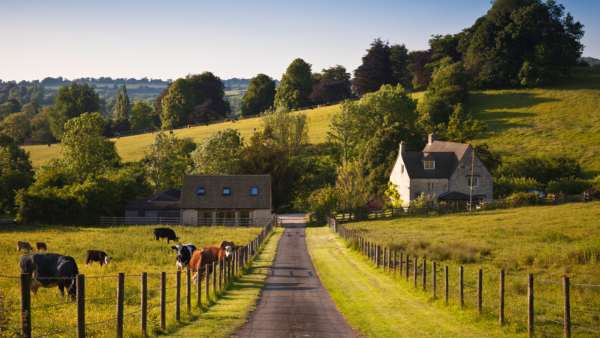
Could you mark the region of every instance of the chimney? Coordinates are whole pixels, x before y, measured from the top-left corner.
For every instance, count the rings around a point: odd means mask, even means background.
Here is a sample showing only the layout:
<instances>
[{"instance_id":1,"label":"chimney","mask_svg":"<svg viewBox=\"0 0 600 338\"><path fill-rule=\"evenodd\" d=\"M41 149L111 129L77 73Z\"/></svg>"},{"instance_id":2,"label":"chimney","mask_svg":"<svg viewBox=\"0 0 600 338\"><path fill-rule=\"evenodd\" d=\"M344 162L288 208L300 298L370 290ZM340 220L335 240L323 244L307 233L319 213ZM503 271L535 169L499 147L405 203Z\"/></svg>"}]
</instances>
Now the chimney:
<instances>
[{"instance_id":1,"label":"chimney","mask_svg":"<svg viewBox=\"0 0 600 338\"><path fill-rule=\"evenodd\" d=\"M400 155L403 155L405 152L405 148L404 148L405 146L403 141L401 141L400 144Z\"/></svg>"},{"instance_id":2,"label":"chimney","mask_svg":"<svg viewBox=\"0 0 600 338\"><path fill-rule=\"evenodd\" d=\"M435 140L435 135L434 133L430 133L428 136L428 145L431 145Z\"/></svg>"}]
</instances>

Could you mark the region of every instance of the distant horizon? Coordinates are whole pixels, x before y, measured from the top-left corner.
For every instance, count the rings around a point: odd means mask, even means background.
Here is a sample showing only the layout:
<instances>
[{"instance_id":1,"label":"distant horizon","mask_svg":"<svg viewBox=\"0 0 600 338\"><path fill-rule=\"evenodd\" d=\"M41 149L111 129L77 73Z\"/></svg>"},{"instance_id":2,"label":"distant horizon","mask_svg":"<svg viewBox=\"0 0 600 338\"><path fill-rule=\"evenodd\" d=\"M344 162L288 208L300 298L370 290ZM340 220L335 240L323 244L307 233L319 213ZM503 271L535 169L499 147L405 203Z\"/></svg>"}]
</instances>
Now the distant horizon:
<instances>
[{"instance_id":1,"label":"distant horizon","mask_svg":"<svg viewBox=\"0 0 600 338\"><path fill-rule=\"evenodd\" d=\"M306 0L301 3L294 3L260 0L254 2L234 1L223 3L181 0L167 3L132 1L79 2L70 0L51 2L33 0L26 2L3 2L4 19L0 23L0 27L5 33L0 49L4 58L0 64L0 78L4 81L29 81L61 76L68 79L91 77L175 79L194 73L209 71L222 79L251 78L261 73L279 80L293 59L300 58L313 65L313 72L341 64L351 73L358 67L370 44L376 37L394 44L405 44L409 50L426 50L432 34L455 34L472 25L492 7L489 1L473 0L430 0L425 2L380 0L364 1L322 1ZM589 0L558 0L576 20L585 25L582 43L587 46L583 54L600 59L600 21L595 18L600 11L600 2Z\"/></svg>"}]
</instances>

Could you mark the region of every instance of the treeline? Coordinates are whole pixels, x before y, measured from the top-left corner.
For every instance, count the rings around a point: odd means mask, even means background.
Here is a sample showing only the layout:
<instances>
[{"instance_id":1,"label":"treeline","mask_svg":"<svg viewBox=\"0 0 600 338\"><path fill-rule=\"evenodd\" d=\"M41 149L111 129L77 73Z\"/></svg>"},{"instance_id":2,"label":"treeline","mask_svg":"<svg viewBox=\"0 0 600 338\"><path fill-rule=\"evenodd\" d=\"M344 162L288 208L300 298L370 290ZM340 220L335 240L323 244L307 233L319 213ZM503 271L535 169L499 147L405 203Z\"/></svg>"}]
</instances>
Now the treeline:
<instances>
[{"instance_id":1,"label":"treeline","mask_svg":"<svg viewBox=\"0 0 600 338\"><path fill-rule=\"evenodd\" d=\"M0 80L0 85L5 84L11 84L20 86L51 85L69 85L73 82L83 83L84 82L91 84L93 83L112 84L120 85L125 84L155 84L166 85L172 81L170 78L165 81L158 79L152 79L144 78L140 79L130 78L129 79L121 78L112 79L111 77L102 77L98 78L88 77L84 77L71 80L61 77L47 77L42 80L35 80L29 81L23 80L17 83L15 80L5 81Z\"/></svg>"}]
</instances>

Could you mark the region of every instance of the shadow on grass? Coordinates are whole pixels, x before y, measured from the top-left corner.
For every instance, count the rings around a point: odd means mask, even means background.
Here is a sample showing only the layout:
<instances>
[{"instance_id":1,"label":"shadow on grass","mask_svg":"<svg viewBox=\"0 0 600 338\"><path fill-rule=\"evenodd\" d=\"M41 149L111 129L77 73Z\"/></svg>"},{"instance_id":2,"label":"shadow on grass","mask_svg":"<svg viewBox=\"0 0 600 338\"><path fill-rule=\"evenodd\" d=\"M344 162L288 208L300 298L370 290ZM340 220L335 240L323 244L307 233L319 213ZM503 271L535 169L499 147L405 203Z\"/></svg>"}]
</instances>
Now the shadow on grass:
<instances>
[{"instance_id":1,"label":"shadow on grass","mask_svg":"<svg viewBox=\"0 0 600 338\"><path fill-rule=\"evenodd\" d=\"M469 107L477 110L476 115L480 115L482 110L519 109L530 108L540 104L558 101L558 99L542 97L535 93L519 91L513 92L495 92L474 92L470 94L469 103ZM520 116L525 113L516 113Z\"/></svg>"}]
</instances>

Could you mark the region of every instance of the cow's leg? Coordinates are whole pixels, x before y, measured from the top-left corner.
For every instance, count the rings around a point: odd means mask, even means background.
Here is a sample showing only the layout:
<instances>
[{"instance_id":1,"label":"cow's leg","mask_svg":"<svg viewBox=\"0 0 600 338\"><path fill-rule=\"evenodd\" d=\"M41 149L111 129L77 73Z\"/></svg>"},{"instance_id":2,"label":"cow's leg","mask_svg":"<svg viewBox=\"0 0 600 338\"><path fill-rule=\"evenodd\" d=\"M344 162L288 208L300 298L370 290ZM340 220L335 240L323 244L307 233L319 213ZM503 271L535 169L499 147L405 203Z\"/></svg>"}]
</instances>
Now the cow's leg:
<instances>
[{"instance_id":1,"label":"cow's leg","mask_svg":"<svg viewBox=\"0 0 600 338\"><path fill-rule=\"evenodd\" d=\"M99 261L101 268L103 265L103 264L102 260Z\"/></svg>"}]
</instances>

